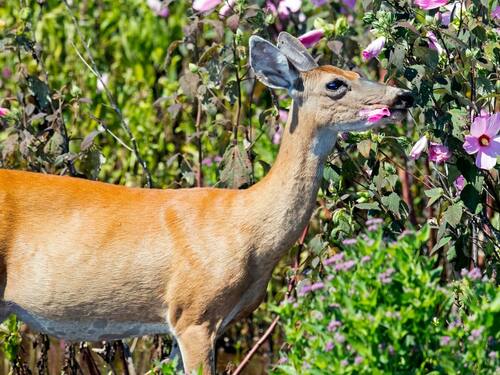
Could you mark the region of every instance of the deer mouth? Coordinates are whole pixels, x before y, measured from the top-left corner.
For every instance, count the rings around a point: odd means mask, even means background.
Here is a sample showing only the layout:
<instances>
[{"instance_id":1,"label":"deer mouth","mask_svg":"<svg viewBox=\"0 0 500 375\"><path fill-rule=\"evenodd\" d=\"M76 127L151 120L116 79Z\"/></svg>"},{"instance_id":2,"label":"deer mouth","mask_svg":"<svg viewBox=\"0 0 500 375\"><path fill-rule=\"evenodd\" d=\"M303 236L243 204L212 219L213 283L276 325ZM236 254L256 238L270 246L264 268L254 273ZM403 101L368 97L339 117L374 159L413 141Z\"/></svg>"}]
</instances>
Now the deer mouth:
<instances>
[{"instance_id":1,"label":"deer mouth","mask_svg":"<svg viewBox=\"0 0 500 375\"><path fill-rule=\"evenodd\" d=\"M364 109L359 112L359 116L365 121L369 124L373 125L383 123L387 123L391 121L400 121L406 118L408 110L399 106L389 107L382 107L371 109Z\"/></svg>"},{"instance_id":2,"label":"deer mouth","mask_svg":"<svg viewBox=\"0 0 500 375\"><path fill-rule=\"evenodd\" d=\"M406 108L390 108L390 115L388 118L393 121L401 121L405 119L407 117L408 111Z\"/></svg>"}]
</instances>

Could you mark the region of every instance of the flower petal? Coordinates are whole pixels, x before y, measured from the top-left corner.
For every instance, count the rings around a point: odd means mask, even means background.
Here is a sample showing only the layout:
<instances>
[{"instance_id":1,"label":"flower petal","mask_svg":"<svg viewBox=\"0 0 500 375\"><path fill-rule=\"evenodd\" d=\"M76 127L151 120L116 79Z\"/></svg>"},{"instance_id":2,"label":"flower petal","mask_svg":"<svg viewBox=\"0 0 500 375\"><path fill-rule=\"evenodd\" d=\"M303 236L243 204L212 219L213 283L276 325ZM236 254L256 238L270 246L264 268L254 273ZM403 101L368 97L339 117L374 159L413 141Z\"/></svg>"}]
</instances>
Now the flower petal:
<instances>
[{"instance_id":1,"label":"flower petal","mask_svg":"<svg viewBox=\"0 0 500 375\"><path fill-rule=\"evenodd\" d=\"M421 8L426 10L433 9L440 7L447 4L450 0L415 0L415 5L416 5Z\"/></svg>"},{"instance_id":2,"label":"flower petal","mask_svg":"<svg viewBox=\"0 0 500 375\"><path fill-rule=\"evenodd\" d=\"M307 48L309 48L313 46L322 39L324 35L324 31L320 29L316 29L308 32L298 37L298 40L302 42L303 45Z\"/></svg>"},{"instance_id":3,"label":"flower petal","mask_svg":"<svg viewBox=\"0 0 500 375\"><path fill-rule=\"evenodd\" d=\"M385 44L385 37L379 37L370 43L362 52L362 56L365 61L370 59L379 55Z\"/></svg>"},{"instance_id":4,"label":"flower petal","mask_svg":"<svg viewBox=\"0 0 500 375\"><path fill-rule=\"evenodd\" d=\"M473 122L471 126L471 132L470 130L471 135L478 137L479 137L484 134L487 126L487 119L489 119L485 116L479 116L475 117Z\"/></svg>"},{"instance_id":5,"label":"flower petal","mask_svg":"<svg viewBox=\"0 0 500 375\"><path fill-rule=\"evenodd\" d=\"M496 157L493 157L487 154L481 150L482 151L479 151L477 156L476 159L476 166L482 169L488 170L493 168L496 164Z\"/></svg>"},{"instance_id":6,"label":"flower petal","mask_svg":"<svg viewBox=\"0 0 500 375\"><path fill-rule=\"evenodd\" d=\"M498 156L500 156L500 136L492 140L490 144L488 146L480 148L482 149L480 150L489 155L496 158Z\"/></svg>"},{"instance_id":7,"label":"flower petal","mask_svg":"<svg viewBox=\"0 0 500 375\"><path fill-rule=\"evenodd\" d=\"M428 144L428 140L426 136L425 135L419 139L415 144L411 150L409 156L413 159L415 160L419 158L422 152L426 149Z\"/></svg>"},{"instance_id":8,"label":"flower petal","mask_svg":"<svg viewBox=\"0 0 500 375\"><path fill-rule=\"evenodd\" d=\"M493 137L497 135L500 130L500 112L494 114L489 116L487 122L487 127L485 132L488 136Z\"/></svg>"},{"instance_id":9,"label":"flower petal","mask_svg":"<svg viewBox=\"0 0 500 375\"><path fill-rule=\"evenodd\" d=\"M470 135L465 135L465 140L463 146L464 150L469 154L473 154L479 151L480 146L479 145L478 138L474 136Z\"/></svg>"},{"instance_id":10,"label":"flower petal","mask_svg":"<svg viewBox=\"0 0 500 375\"><path fill-rule=\"evenodd\" d=\"M221 3L222 0L194 0L192 6L194 10L201 12L206 12L211 10Z\"/></svg>"},{"instance_id":11,"label":"flower petal","mask_svg":"<svg viewBox=\"0 0 500 375\"><path fill-rule=\"evenodd\" d=\"M431 31L430 30L427 34L427 38L429 39L428 44L430 49L436 50L438 53L439 54L443 53L443 49L439 43L435 34Z\"/></svg>"},{"instance_id":12,"label":"flower petal","mask_svg":"<svg viewBox=\"0 0 500 375\"><path fill-rule=\"evenodd\" d=\"M440 144L432 142L431 141L428 151L428 156L430 160L438 164L443 163L449 160L452 155L451 151L449 150L447 146Z\"/></svg>"},{"instance_id":13,"label":"flower petal","mask_svg":"<svg viewBox=\"0 0 500 375\"><path fill-rule=\"evenodd\" d=\"M372 110L366 109L360 111L359 114L361 117L366 118L369 123L374 123L387 116L390 116L390 110L386 107L382 108L380 108Z\"/></svg>"}]
</instances>

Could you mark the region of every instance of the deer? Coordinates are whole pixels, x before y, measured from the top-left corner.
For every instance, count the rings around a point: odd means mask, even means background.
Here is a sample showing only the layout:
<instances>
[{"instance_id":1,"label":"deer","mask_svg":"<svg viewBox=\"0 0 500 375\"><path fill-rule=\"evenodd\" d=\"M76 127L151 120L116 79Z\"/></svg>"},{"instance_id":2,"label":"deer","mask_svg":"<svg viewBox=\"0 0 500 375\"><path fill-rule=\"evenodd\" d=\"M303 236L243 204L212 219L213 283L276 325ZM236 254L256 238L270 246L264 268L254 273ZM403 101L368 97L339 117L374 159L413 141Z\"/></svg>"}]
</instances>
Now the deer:
<instances>
[{"instance_id":1,"label":"deer","mask_svg":"<svg viewBox=\"0 0 500 375\"><path fill-rule=\"evenodd\" d=\"M15 314L32 329L69 341L101 341L155 334L170 334L177 343L184 371L190 373L202 368L203 374L215 374L215 342L228 326L255 310L265 297L267 284L277 263L297 241L310 219L315 206L324 163L334 147L339 133L368 130L374 127L404 119L414 100L409 91L365 79L355 72L317 63L298 39L283 31L278 37L277 46L257 35L249 38L249 63L259 81L270 88L287 90L293 100L277 157L267 176L247 189L196 188L176 189L133 188L70 177L0 169L0 322L10 314ZM362 112L368 110L386 109L391 113L377 121L369 121Z\"/></svg>"}]
</instances>

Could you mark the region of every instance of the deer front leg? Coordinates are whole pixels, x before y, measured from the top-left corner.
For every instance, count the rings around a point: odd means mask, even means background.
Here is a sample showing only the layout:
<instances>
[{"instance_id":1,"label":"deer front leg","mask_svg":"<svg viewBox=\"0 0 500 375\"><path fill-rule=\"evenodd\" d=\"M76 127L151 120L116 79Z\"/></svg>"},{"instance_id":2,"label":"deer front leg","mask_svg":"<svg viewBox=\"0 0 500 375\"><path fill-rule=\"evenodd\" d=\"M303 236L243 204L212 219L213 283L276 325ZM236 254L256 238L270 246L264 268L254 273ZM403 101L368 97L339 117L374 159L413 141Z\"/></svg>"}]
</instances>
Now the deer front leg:
<instances>
[{"instance_id":1,"label":"deer front leg","mask_svg":"<svg viewBox=\"0 0 500 375\"><path fill-rule=\"evenodd\" d=\"M215 337L215 333L210 331L207 327L200 325L194 325L188 327L180 333L177 337L178 344L180 349L184 366L184 370L186 374L198 374L199 369L202 369L202 374L207 375L216 375L214 351Z\"/></svg>"}]
</instances>

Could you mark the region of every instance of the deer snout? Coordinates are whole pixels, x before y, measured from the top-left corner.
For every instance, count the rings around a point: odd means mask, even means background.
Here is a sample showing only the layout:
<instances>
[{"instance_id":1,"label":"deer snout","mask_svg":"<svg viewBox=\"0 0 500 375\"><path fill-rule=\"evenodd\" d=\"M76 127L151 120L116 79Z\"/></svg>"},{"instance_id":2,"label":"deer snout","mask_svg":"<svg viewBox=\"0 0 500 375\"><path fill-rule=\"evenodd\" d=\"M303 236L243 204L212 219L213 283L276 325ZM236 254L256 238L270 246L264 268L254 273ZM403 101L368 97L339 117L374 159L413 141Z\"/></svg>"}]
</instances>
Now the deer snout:
<instances>
[{"instance_id":1,"label":"deer snout","mask_svg":"<svg viewBox=\"0 0 500 375\"><path fill-rule=\"evenodd\" d=\"M392 106L393 108L398 109L406 109L411 108L414 104L415 100L413 95L410 91L404 90L402 90L396 97Z\"/></svg>"}]
</instances>

